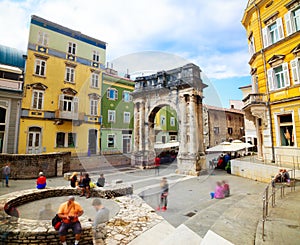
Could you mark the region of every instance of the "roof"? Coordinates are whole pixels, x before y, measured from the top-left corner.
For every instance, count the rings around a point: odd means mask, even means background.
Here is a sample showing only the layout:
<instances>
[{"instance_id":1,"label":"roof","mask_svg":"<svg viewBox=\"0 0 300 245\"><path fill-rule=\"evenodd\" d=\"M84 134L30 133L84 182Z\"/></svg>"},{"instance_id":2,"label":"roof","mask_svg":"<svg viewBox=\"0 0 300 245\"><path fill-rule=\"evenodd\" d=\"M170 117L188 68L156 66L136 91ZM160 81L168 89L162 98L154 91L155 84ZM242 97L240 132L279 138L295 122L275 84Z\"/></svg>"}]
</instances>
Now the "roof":
<instances>
[{"instance_id":1,"label":"roof","mask_svg":"<svg viewBox=\"0 0 300 245\"><path fill-rule=\"evenodd\" d=\"M241 110L237 109L231 109L218 107L209 105L203 105L209 110L214 110L228 112L240 114L244 114L245 113Z\"/></svg>"},{"instance_id":2,"label":"roof","mask_svg":"<svg viewBox=\"0 0 300 245\"><path fill-rule=\"evenodd\" d=\"M239 89L249 88L253 86L250 84L248 85L247 85L239 87Z\"/></svg>"},{"instance_id":3,"label":"roof","mask_svg":"<svg viewBox=\"0 0 300 245\"><path fill-rule=\"evenodd\" d=\"M25 65L25 60L24 55L26 55L26 53L20 50L10 47L2 45L0 45L0 64L10 66L17 67L23 69L24 69Z\"/></svg>"}]
</instances>

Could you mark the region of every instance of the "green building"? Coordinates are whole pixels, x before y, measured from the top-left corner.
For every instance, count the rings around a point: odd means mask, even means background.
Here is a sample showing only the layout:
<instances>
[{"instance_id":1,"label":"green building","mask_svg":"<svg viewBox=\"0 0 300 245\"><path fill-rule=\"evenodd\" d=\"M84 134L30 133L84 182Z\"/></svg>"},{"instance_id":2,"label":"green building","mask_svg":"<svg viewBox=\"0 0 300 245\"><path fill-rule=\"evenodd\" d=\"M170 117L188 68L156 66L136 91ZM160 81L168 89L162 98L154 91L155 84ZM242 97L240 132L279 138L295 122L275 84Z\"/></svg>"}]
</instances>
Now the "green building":
<instances>
[{"instance_id":1,"label":"green building","mask_svg":"<svg viewBox=\"0 0 300 245\"><path fill-rule=\"evenodd\" d=\"M101 112L102 117L101 138L101 154L105 155L114 154L126 154L131 153L133 142L133 122L134 118L133 113L133 105L131 93L134 89L134 82L127 78L118 76L116 71L108 68L103 74Z\"/></svg>"}]
</instances>

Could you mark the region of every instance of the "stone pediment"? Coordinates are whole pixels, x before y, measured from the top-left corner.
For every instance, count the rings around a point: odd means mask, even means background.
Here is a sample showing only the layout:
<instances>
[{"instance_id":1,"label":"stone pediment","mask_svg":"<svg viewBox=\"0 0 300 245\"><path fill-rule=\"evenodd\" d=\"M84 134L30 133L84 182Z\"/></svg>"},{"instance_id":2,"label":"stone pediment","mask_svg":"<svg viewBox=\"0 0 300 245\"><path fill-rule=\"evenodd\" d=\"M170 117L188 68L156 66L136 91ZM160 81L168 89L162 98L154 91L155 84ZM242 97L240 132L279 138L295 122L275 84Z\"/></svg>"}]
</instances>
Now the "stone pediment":
<instances>
[{"instance_id":1,"label":"stone pediment","mask_svg":"<svg viewBox=\"0 0 300 245\"><path fill-rule=\"evenodd\" d=\"M33 89L42 90L46 90L48 87L45 85L41 83L32 83L34 84L30 84L30 85Z\"/></svg>"},{"instance_id":2,"label":"stone pediment","mask_svg":"<svg viewBox=\"0 0 300 245\"><path fill-rule=\"evenodd\" d=\"M73 95L73 96L77 94L77 91L71 88L64 88L60 90L63 92L61 93L66 94Z\"/></svg>"},{"instance_id":3,"label":"stone pediment","mask_svg":"<svg viewBox=\"0 0 300 245\"><path fill-rule=\"evenodd\" d=\"M292 53L297 56L298 56L299 53L300 55L300 45L299 43L296 47L291 50L291 54Z\"/></svg>"},{"instance_id":4,"label":"stone pediment","mask_svg":"<svg viewBox=\"0 0 300 245\"><path fill-rule=\"evenodd\" d=\"M92 99L98 100L102 97L101 96L95 93L92 93L88 94L89 98Z\"/></svg>"},{"instance_id":5,"label":"stone pediment","mask_svg":"<svg viewBox=\"0 0 300 245\"><path fill-rule=\"evenodd\" d=\"M272 66L282 63L285 57L285 55L273 55L267 62Z\"/></svg>"}]
</instances>

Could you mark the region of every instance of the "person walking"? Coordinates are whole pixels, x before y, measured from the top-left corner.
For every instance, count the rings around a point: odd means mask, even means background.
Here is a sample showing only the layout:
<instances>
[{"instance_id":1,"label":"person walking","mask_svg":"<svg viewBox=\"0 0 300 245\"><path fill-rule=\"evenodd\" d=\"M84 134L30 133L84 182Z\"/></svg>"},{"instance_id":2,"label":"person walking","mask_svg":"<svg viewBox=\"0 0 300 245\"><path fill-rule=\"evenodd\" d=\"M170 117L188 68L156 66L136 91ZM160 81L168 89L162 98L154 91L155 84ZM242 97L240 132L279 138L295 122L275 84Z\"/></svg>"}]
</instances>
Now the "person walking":
<instances>
[{"instance_id":1,"label":"person walking","mask_svg":"<svg viewBox=\"0 0 300 245\"><path fill-rule=\"evenodd\" d=\"M155 176L156 174L159 175L160 161L160 157L158 156L156 156L154 166L155 164Z\"/></svg>"},{"instance_id":2,"label":"person walking","mask_svg":"<svg viewBox=\"0 0 300 245\"><path fill-rule=\"evenodd\" d=\"M9 179L11 171L10 166L10 164L9 161L3 169L3 176L5 180L6 186L7 187L9 187Z\"/></svg>"},{"instance_id":3,"label":"person walking","mask_svg":"<svg viewBox=\"0 0 300 245\"><path fill-rule=\"evenodd\" d=\"M67 245L66 239L67 231L72 228L73 233L75 236L75 245L79 244L82 228L80 222L78 218L82 215L84 211L83 210L79 203L75 202L75 197L73 196L69 196L67 201L61 204L58 211L58 216L62 219L62 223L59 229L60 240L62 243L62 245Z\"/></svg>"},{"instance_id":4,"label":"person walking","mask_svg":"<svg viewBox=\"0 0 300 245\"><path fill-rule=\"evenodd\" d=\"M160 183L161 190L160 195L160 205L157 209L159 212L159 210L163 211L163 212L167 210L167 203L168 205L167 199L169 191L169 186L167 180L167 178L165 177L163 177Z\"/></svg>"},{"instance_id":5,"label":"person walking","mask_svg":"<svg viewBox=\"0 0 300 245\"><path fill-rule=\"evenodd\" d=\"M96 210L96 214L95 218L93 222L93 239L94 245L104 245L104 243L103 239L105 239L107 232L105 229L105 221L106 223L109 219L109 210L104 206L99 198L97 198L93 200L92 205L95 209Z\"/></svg>"}]
</instances>

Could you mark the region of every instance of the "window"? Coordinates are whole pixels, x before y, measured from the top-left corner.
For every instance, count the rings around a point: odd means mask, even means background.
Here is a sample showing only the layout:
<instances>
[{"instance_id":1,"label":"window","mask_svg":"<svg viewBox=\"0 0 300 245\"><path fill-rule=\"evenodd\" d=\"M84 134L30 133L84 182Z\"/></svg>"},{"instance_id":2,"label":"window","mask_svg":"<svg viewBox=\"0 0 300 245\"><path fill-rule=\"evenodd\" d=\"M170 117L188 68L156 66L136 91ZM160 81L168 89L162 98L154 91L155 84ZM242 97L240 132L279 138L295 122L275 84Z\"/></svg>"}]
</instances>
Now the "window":
<instances>
[{"instance_id":1,"label":"window","mask_svg":"<svg viewBox=\"0 0 300 245\"><path fill-rule=\"evenodd\" d=\"M124 102L128 102L132 101L132 96L129 91L123 91L123 93L122 98Z\"/></svg>"},{"instance_id":2,"label":"window","mask_svg":"<svg viewBox=\"0 0 300 245\"><path fill-rule=\"evenodd\" d=\"M108 122L115 122L115 111L113 110L108 110Z\"/></svg>"},{"instance_id":3,"label":"window","mask_svg":"<svg viewBox=\"0 0 300 245\"><path fill-rule=\"evenodd\" d=\"M213 130L215 135L218 135L219 133L219 127L214 127L214 129Z\"/></svg>"},{"instance_id":4,"label":"window","mask_svg":"<svg viewBox=\"0 0 300 245\"><path fill-rule=\"evenodd\" d=\"M130 123L130 112L124 112L124 123Z\"/></svg>"},{"instance_id":5,"label":"window","mask_svg":"<svg viewBox=\"0 0 300 245\"><path fill-rule=\"evenodd\" d=\"M44 32L40 31L38 34L38 38L37 43L43 46L48 46L48 34Z\"/></svg>"},{"instance_id":6,"label":"window","mask_svg":"<svg viewBox=\"0 0 300 245\"><path fill-rule=\"evenodd\" d=\"M232 135L233 131L233 130L230 126L228 129L228 134L231 135Z\"/></svg>"},{"instance_id":7,"label":"window","mask_svg":"<svg viewBox=\"0 0 300 245\"><path fill-rule=\"evenodd\" d=\"M57 132L56 139L56 147L64 147L65 141L65 133L59 132L58 134Z\"/></svg>"},{"instance_id":8,"label":"window","mask_svg":"<svg viewBox=\"0 0 300 245\"><path fill-rule=\"evenodd\" d=\"M171 135L170 137L170 141L176 141L176 136L175 135Z\"/></svg>"},{"instance_id":9,"label":"window","mask_svg":"<svg viewBox=\"0 0 300 245\"><path fill-rule=\"evenodd\" d=\"M59 102L60 106L60 110L62 111L78 113L78 98L73 96L67 95L62 94L61 96L60 94L60 100Z\"/></svg>"},{"instance_id":10,"label":"window","mask_svg":"<svg viewBox=\"0 0 300 245\"><path fill-rule=\"evenodd\" d=\"M56 147L60 148L67 147L71 148L76 146L76 133L70 133L58 132L56 135Z\"/></svg>"},{"instance_id":11,"label":"window","mask_svg":"<svg viewBox=\"0 0 300 245\"><path fill-rule=\"evenodd\" d=\"M166 123L166 117L165 116L161 116L160 120L161 122L161 126L164 126Z\"/></svg>"},{"instance_id":12,"label":"window","mask_svg":"<svg viewBox=\"0 0 300 245\"><path fill-rule=\"evenodd\" d=\"M72 55L75 55L76 53L76 43L70 42L68 44L68 48L67 52Z\"/></svg>"},{"instance_id":13,"label":"window","mask_svg":"<svg viewBox=\"0 0 300 245\"><path fill-rule=\"evenodd\" d=\"M249 53L251 56L255 53L255 49L254 38L253 33L249 38L248 49L249 47Z\"/></svg>"},{"instance_id":14,"label":"window","mask_svg":"<svg viewBox=\"0 0 300 245\"><path fill-rule=\"evenodd\" d=\"M268 75L268 79L269 85L270 90L274 90L286 87L290 85L290 82L288 69L288 65L287 63L283 63L283 64L274 68L272 68L267 71Z\"/></svg>"},{"instance_id":15,"label":"window","mask_svg":"<svg viewBox=\"0 0 300 245\"><path fill-rule=\"evenodd\" d=\"M275 43L284 38L283 31L282 20L281 18L277 18L275 22L267 26L262 29L264 45L265 48Z\"/></svg>"},{"instance_id":16,"label":"window","mask_svg":"<svg viewBox=\"0 0 300 245\"><path fill-rule=\"evenodd\" d=\"M286 29L287 35L290 35L295 32L300 30L300 8L293 10L288 12L284 17L286 26Z\"/></svg>"},{"instance_id":17,"label":"window","mask_svg":"<svg viewBox=\"0 0 300 245\"><path fill-rule=\"evenodd\" d=\"M99 82L99 74L95 73L92 73L91 78L91 87L98 88Z\"/></svg>"},{"instance_id":18,"label":"window","mask_svg":"<svg viewBox=\"0 0 300 245\"><path fill-rule=\"evenodd\" d=\"M35 65L35 74L41 76L45 76L46 72L46 62L45 60L37 59L36 58Z\"/></svg>"},{"instance_id":19,"label":"window","mask_svg":"<svg viewBox=\"0 0 300 245\"><path fill-rule=\"evenodd\" d=\"M163 144L167 143L166 142L166 136L162 136L161 139Z\"/></svg>"},{"instance_id":20,"label":"window","mask_svg":"<svg viewBox=\"0 0 300 245\"><path fill-rule=\"evenodd\" d=\"M68 133L68 147L75 147L76 145L76 133Z\"/></svg>"},{"instance_id":21,"label":"window","mask_svg":"<svg viewBox=\"0 0 300 245\"><path fill-rule=\"evenodd\" d=\"M90 102L90 115L97 116L98 114L98 101L96 100L91 99Z\"/></svg>"},{"instance_id":22,"label":"window","mask_svg":"<svg viewBox=\"0 0 300 245\"><path fill-rule=\"evenodd\" d=\"M296 59L292 60L291 63L292 79L293 77L294 84L298 84L300 83L299 72L300 71L299 60L297 57Z\"/></svg>"},{"instance_id":23,"label":"window","mask_svg":"<svg viewBox=\"0 0 300 245\"><path fill-rule=\"evenodd\" d=\"M111 88L107 90L107 98L110 100L117 100L118 98L118 91L115 89L111 89Z\"/></svg>"},{"instance_id":24,"label":"window","mask_svg":"<svg viewBox=\"0 0 300 245\"><path fill-rule=\"evenodd\" d=\"M32 108L35 109L39 109L39 110L43 108L44 92L42 91L33 91L32 102Z\"/></svg>"},{"instance_id":25,"label":"window","mask_svg":"<svg viewBox=\"0 0 300 245\"><path fill-rule=\"evenodd\" d=\"M75 81L75 69L72 67L66 67L65 76L65 81L72 83L76 82Z\"/></svg>"},{"instance_id":26,"label":"window","mask_svg":"<svg viewBox=\"0 0 300 245\"><path fill-rule=\"evenodd\" d=\"M107 147L112 148L116 147L115 146L115 135L108 135L107 146Z\"/></svg>"},{"instance_id":27,"label":"window","mask_svg":"<svg viewBox=\"0 0 300 245\"><path fill-rule=\"evenodd\" d=\"M294 138L293 119L292 114L287 114L285 115L280 115L278 116L277 121L279 125L279 133L278 131L279 138L279 142L278 142L280 146L294 146Z\"/></svg>"},{"instance_id":28,"label":"window","mask_svg":"<svg viewBox=\"0 0 300 245\"><path fill-rule=\"evenodd\" d=\"M100 60L99 52L97 51L93 51L92 55L92 59L93 61L98 63Z\"/></svg>"},{"instance_id":29,"label":"window","mask_svg":"<svg viewBox=\"0 0 300 245\"><path fill-rule=\"evenodd\" d=\"M170 117L170 124L171 126L175 126L175 118L174 117Z\"/></svg>"}]
</instances>

